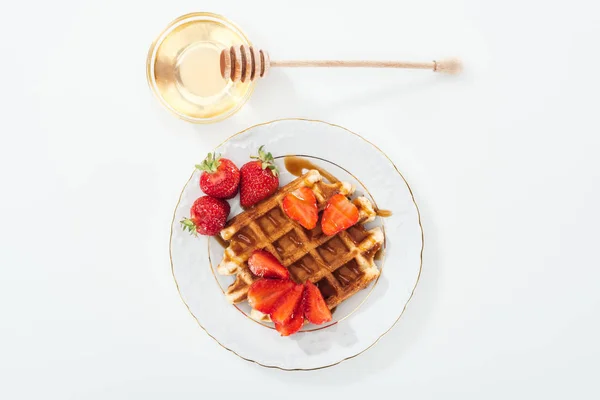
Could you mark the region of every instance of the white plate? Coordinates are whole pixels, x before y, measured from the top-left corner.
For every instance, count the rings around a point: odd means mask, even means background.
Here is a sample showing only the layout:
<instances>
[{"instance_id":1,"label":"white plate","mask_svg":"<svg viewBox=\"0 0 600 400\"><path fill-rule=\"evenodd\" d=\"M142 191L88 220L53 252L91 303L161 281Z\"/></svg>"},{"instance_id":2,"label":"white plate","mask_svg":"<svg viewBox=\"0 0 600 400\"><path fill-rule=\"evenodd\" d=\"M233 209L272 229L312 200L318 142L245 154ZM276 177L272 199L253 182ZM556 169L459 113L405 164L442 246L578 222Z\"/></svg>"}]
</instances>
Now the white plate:
<instances>
[{"instance_id":1,"label":"white plate","mask_svg":"<svg viewBox=\"0 0 600 400\"><path fill-rule=\"evenodd\" d=\"M291 337L282 337L268 324L259 323L248 316L249 309L246 303L235 307L225 300L223 291L234 279L230 276L220 276L215 270L223 255L223 249L214 238L194 237L180 228L179 220L189 215L189 210L194 200L203 195L199 187L199 172L195 171L185 186L175 210L172 224L170 250L173 276L182 299L201 327L222 346L244 359L263 366L291 370L307 370L328 367L360 354L377 342L398 321L416 286L420 275L423 244L423 236L418 209L407 182L386 155L378 148L358 135L339 126L317 121L298 119L285 119L254 126L231 137L214 150L241 166L263 145L274 156L281 172L280 184L284 185L295 178L284 168L283 157L290 155L302 156L327 170L339 179L356 185L356 195L365 195L379 208L392 211L392 217L378 218L367 226L383 226L386 240L384 255L377 263L382 272L378 280L339 306L331 323L321 326L310 325ZM231 216L241 212L238 198L231 200Z\"/></svg>"}]
</instances>

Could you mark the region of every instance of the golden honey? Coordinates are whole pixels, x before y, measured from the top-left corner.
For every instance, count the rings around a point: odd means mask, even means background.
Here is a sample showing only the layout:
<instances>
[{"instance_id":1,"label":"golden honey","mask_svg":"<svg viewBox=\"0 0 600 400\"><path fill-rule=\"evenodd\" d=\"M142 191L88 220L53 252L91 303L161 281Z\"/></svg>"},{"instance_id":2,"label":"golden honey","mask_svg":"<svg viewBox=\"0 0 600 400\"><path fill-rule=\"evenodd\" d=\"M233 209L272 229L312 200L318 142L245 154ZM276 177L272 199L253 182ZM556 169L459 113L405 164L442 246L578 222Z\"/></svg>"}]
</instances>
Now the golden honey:
<instances>
[{"instance_id":1,"label":"golden honey","mask_svg":"<svg viewBox=\"0 0 600 400\"><path fill-rule=\"evenodd\" d=\"M254 82L231 82L222 78L220 72L220 54L222 50L233 45L251 45L248 39L238 27L223 17L212 13L193 13L182 16L171 23L152 45L148 53L147 66L147 76L150 87L163 106L184 120L197 123L206 123L219 121L235 113L249 98L254 88Z\"/></svg>"},{"instance_id":2,"label":"golden honey","mask_svg":"<svg viewBox=\"0 0 600 400\"><path fill-rule=\"evenodd\" d=\"M316 165L311 162L307 159L299 157L292 156L288 156L284 158L284 164L287 171L293 175L298 177L304 174L304 171L313 169L318 171L321 175L331 183L335 183L339 182L337 178L323 168Z\"/></svg>"}]
</instances>

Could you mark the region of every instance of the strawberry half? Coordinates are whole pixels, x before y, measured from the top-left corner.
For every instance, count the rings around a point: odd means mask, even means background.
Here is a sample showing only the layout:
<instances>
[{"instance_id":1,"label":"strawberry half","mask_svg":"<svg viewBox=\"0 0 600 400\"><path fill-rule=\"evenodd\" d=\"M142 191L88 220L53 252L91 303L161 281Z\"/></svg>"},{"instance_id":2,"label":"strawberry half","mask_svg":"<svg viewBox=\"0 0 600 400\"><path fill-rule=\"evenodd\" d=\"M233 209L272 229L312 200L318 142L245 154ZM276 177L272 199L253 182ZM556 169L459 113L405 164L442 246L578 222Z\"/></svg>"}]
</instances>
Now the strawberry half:
<instances>
[{"instance_id":1,"label":"strawberry half","mask_svg":"<svg viewBox=\"0 0 600 400\"><path fill-rule=\"evenodd\" d=\"M323 233L330 236L348 228L353 225L356 224L359 218L359 213L357 207L342 194L335 194L329 201L323 213L321 224Z\"/></svg>"},{"instance_id":2,"label":"strawberry half","mask_svg":"<svg viewBox=\"0 0 600 400\"><path fill-rule=\"evenodd\" d=\"M248 291L248 300L251 306L262 313L268 314L272 312L279 299L286 293L295 287L296 284L293 281L285 280L261 279L252 283Z\"/></svg>"},{"instance_id":3,"label":"strawberry half","mask_svg":"<svg viewBox=\"0 0 600 400\"><path fill-rule=\"evenodd\" d=\"M270 253L264 250L255 250L248 260L248 265L253 274L260 277L269 278L289 279L290 275L288 270Z\"/></svg>"},{"instance_id":4,"label":"strawberry half","mask_svg":"<svg viewBox=\"0 0 600 400\"><path fill-rule=\"evenodd\" d=\"M204 193L213 197L224 199L232 199L237 193L240 180L240 171L233 162L214 153L209 153L201 164L195 165L198 170L205 171L201 174L199 184L201 189Z\"/></svg>"},{"instance_id":5,"label":"strawberry half","mask_svg":"<svg viewBox=\"0 0 600 400\"><path fill-rule=\"evenodd\" d=\"M306 281L302 301L302 308L305 316L308 321L314 324L321 324L330 321L332 317L331 313L324 300L320 291L314 284L309 281Z\"/></svg>"},{"instance_id":6,"label":"strawberry half","mask_svg":"<svg viewBox=\"0 0 600 400\"><path fill-rule=\"evenodd\" d=\"M296 221L305 228L310 230L315 228L318 220L318 211L316 198L312 190L306 187L302 187L286 195L283 201L283 210L289 218Z\"/></svg>"},{"instance_id":7,"label":"strawberry half","mask_svg":"<svg viewBox=\"0 0 600 400\"><path fill-rule=\"evenodd\" d=\"M297 314L303 315L301 308L302 295L304 290L304 285L296 284L293 288L281 296L270 315L271 319L275 324L284 325L288 324Z\"/></svg>"},{"instance_id":8,"label":"strawberry half","mask_svg":"<svg viewBox=\"0 0 600 400\"><path fill-rule=\"evenodd\" d=\"M291 319L287 323L283 324L275 323L275 327L278 332L283 336L288 336L297 332L301 329L304 323L304 317L302 312L299 308L299 310L295 311Z\"/></svg>"}]
</instances>

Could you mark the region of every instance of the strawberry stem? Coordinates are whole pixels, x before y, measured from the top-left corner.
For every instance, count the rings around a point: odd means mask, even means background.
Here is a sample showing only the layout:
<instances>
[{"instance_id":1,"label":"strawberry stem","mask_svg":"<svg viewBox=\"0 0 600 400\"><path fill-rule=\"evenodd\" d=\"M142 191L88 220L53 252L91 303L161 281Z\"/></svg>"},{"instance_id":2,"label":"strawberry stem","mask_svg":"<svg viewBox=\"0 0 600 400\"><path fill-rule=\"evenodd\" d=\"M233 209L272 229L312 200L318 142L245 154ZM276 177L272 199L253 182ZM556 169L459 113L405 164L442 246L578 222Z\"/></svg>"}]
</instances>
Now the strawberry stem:
<instances>
[{"instance_id":1,"label":"strawberry stem","mask_svg":"<svg viewBox=\"0 0 600 400\"><path fill-rule=\"evenodd\" d=\"M197 236L196 224L195 223L192 219L188 218L185 218L180 221L180 223L182 226L183 231L189 231L191 235Z\"/></svg>"},{"instance_id":2,"label":"strawberry stem","mask_svg":"<svg viewBox=\"0 0 600 400\"><path fill-rule=\"evenodd\" d=\"M256 159L262 162L261 163L262 169L268 169L272 172L274 176L278 176L279 172L277 167L274 162L274 159L271 153L264 150L264 145L261 145L258 150L258 156L251 156L252 159Z\"/></svg>"},{"instance_id":3,"label":"strawberry stem","mask_svg":"<svg viewBox=\"0 0 600 400\"><path fill-rule=\"evenodd\" d=\"M210 173L215 173L220 165L221 154L217 154L213 152L214 153L208 153L207 157L203 161L201 164L196 164L196 169Z\"/></svg>"}]
</instances>

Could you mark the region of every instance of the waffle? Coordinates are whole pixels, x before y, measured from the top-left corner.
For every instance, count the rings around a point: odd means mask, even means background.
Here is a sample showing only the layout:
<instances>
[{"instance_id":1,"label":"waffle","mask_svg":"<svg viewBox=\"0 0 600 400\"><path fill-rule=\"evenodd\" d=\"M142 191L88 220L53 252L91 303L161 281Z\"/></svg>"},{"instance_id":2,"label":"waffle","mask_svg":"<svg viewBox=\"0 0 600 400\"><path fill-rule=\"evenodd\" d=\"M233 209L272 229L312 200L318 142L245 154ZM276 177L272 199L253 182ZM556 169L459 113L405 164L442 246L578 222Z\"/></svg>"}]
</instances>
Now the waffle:
<instances>
[{"instance_id":1,"label":"waffle","mask_svg":"<svg viewBox=\"0 0 600 400\"><path fill-rule=\"evenodd\" d=\"M316 198L319 211L323 210L329 199L338 192L348 196L355 190L350 184L343 182L325 183L317 170L310 171L278 190L274 195L230 220L226 228L221 231L221 237L229 242L223 259L217 268L219 274L237 276L226 292L226 298L234 304L246 300L248 288L258 278L251 273L246 262L253 251L257 249L265 249L274 255L289 271L292 279L300 283L309 280L317 285L330 309L332 309L364 287L380 275L374 261L374 256L383 244L383 233L379 227L367 231L363 224L373 220L376 214L370 201L364 197L358 197L353 202L359 210L359 222L348 229L332 236L323 235L318 221L316 229L308 230L286 216L281 206L284 197L289 193L301 187L311 187ZM252 316L264 320L264 316L253 309Z\"/></svg>"}]
</instances>

